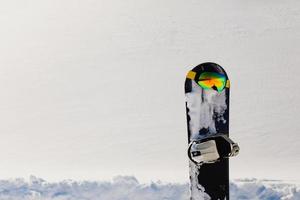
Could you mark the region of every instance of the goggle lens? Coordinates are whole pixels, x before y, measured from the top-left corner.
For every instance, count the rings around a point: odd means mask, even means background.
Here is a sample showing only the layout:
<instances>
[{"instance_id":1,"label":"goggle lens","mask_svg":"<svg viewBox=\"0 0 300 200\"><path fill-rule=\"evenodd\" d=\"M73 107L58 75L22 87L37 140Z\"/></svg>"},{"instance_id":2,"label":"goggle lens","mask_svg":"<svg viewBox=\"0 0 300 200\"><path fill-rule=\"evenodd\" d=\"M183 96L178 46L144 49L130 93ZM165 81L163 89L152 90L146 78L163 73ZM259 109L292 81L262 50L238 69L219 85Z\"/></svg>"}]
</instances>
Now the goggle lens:
<instances>
[{"instance_id":1,"label":"goggle lens","mask_svg":"<svg viewBox=\"0 0 300 200\"><path fill-rule=\"evenodd\" d=\"M219 92L221 92L224 88L226 85L226 80L227 82L225 75L220 74L212 72L203 72L202 74L201 72L199 79L197 83L203 88L206 89L215 89Z\"/></svg>"}]
</instances>

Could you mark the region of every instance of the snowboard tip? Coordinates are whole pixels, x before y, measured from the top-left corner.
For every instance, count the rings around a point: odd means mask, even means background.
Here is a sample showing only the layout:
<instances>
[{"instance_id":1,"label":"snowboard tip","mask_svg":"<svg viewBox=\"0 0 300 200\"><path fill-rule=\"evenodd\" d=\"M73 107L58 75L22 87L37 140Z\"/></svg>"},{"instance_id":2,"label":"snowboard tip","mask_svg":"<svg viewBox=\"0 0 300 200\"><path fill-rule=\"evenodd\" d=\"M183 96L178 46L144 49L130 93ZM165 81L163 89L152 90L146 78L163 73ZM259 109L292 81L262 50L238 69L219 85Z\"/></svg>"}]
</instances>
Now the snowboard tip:
<instances>
[{"instance_id":1,"label":"snowboard tip","mask_svg":"<svg viewBox=\"0 0 300 200\"><path fill-rule=\"evenodd\" d=\"M226 72L223 67L215 63L211 62L206 62L201 64L200 64L195 67L190 71L193 71L197 73L195 74L199 74L203 72L212 72L224 75L228 81L228 77Z\"/></svg>"},{"instance_id":2,"label":"snowboard tip","mask_svg":"<svg viewBox=\"0 0 300 200\"><path fill-rule=\"evenodd\" d=\"M215 63L211 62L207 62L198 65L188 72L186 76L186 79L192 80L196 81L198 85L205 89L208 89L212 88L220 92L225 88L229 88L230 86L230 82L228 78L227 74L223 68L219 65Z\"/></svg>"}]
</instances>

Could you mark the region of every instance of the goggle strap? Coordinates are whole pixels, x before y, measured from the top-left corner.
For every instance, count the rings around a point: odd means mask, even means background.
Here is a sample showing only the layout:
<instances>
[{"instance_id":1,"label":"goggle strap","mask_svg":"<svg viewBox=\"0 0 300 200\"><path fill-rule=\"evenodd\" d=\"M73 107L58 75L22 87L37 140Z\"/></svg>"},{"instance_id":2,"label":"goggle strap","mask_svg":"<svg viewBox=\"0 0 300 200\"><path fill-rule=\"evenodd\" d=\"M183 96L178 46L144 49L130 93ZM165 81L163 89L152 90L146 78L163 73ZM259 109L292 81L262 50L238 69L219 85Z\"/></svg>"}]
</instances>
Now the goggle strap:
<instances>
[{"instance_id":1,"label":"goggle strap","mask_svg":"<svg viewBox=\"0 0 300 200\"><path fill-rule=\"evenodd\" d=\"M197 73L193 71L189 71L186 77L187 78L193 80L195 79L196 74Z\"/></svg>"},{"instance_id":2,"label":"goggle strap","mask_svg":"<svg viewBox=\"0 0 300 200\"><path fill-rule=\"evenodd\" d=\"M230 81L228 80L227 79L225 87L228 88L230 88Z\"/></svg>"}]
</instances>

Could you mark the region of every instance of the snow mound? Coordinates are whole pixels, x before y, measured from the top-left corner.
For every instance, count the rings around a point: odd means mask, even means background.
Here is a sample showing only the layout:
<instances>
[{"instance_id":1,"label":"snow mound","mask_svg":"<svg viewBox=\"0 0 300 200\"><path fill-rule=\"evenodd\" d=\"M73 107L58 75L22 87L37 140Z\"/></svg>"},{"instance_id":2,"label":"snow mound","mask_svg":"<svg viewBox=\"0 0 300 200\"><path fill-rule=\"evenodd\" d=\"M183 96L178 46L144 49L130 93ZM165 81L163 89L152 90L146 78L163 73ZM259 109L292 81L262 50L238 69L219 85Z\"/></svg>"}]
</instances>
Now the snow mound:
<instances>
[{"instance_id":1,"label":"snow mound","mask_svg":"<svg viewBox=\"0 0 300 200\"><path fill-rule=\"evenodd\" d=\"M267 180L247 179L242 180L236 180L230 184L231 194L231 199L238 200L300 200L300 186L294 183L288 183L278 180Z\"/></svg>"},{"instance_id":2,"label":"snow mound","mask_svg":"<svg viewBox=\"0 0 300 200\"><path fill-rule=\"evenodd\" d=\"M24 179L0 180L0 199L3 200L142 200L187 200L189 195L189 185L187 184L154 182L147 184L141 184L135 177L129 176L122 176L116 177L111 181L103 181L99 182L91 181L83 181L79 182L70 180L60 181L62 182L51 183L37 177L31 176L29 181L25 181ZM281 181L274 181L250 179L249 179L231 181L231 200L293 200L300 199L300 188L297 184L285 183Z\"/></svg>"}]
</instances>

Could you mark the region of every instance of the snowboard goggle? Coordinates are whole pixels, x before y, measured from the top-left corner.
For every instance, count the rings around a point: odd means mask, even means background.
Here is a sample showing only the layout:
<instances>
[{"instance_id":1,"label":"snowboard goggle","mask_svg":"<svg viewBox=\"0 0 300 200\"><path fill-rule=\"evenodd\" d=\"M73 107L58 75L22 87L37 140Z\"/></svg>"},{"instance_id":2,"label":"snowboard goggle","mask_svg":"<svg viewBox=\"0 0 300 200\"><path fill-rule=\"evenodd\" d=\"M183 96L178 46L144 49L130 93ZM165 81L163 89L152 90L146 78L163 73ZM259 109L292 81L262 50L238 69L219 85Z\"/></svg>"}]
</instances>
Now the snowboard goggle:
<instances>
[{"instance_id":1,"label":"snowboard goggle","mask_svg":"<svg viewBox=\"0 0 300 200\"><path fill-rule=\"evenodd\" d=\"M196 81L198 85L202 87L204 89L214 89L220 92L226 87L229 88L229 79L228 81L225 75L213 72L202 72L199 77L199 78L196 79L196 73L192 71L190 71L187 76L187 78L191 79Z\"/></svg>"}]
</instances>

